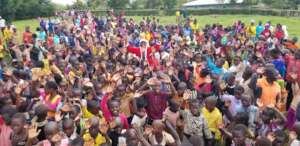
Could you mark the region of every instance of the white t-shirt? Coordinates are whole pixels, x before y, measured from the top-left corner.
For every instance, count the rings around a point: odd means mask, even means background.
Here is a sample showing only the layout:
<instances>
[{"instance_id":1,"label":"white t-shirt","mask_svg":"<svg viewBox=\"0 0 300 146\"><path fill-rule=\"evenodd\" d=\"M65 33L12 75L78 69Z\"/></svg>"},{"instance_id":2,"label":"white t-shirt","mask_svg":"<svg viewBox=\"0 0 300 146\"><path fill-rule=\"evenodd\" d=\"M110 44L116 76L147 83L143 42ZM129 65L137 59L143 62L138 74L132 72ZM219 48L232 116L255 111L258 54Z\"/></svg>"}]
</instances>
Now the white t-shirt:
<instances>
[{"instance_id":1,"label":"white t-shirt","mask_svg":"<svg viewBox=\"0 0 300 146\"><path fill-rule=\"evenodd\" d=\"M6 27L5 26L5 19L1 18L3 19L0 19L0 28Z\"/></svg>"},{"instance_id":2,"label":"white t-shirt","mask_svg":"<svg viewBox=\"0 0 300 146\"><path fill-rule=\"evenodd\" d=\"M290 146L300 146L300 141L298 140L293 140L293 141Z\"/></svg>"}]
</instances>

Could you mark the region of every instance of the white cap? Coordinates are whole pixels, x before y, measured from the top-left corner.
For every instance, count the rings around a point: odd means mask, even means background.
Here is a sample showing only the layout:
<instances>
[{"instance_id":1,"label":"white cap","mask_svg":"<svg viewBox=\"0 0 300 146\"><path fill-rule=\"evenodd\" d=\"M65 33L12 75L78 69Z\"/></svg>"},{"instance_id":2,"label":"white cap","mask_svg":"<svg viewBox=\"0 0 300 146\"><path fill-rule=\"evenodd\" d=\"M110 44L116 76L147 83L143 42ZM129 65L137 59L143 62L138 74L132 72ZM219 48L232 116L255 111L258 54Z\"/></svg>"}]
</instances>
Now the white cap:
<instances>
[{"instance_id":1,"label":"white cap","mask_svg":"<svg viewBox=\"0 0 300 146\"><path fill-rule=\"evenodd\" d=\"M250 22L252 23L255 23L255 20L253 19L252 18Z\"/></svg>"}]
</instances>

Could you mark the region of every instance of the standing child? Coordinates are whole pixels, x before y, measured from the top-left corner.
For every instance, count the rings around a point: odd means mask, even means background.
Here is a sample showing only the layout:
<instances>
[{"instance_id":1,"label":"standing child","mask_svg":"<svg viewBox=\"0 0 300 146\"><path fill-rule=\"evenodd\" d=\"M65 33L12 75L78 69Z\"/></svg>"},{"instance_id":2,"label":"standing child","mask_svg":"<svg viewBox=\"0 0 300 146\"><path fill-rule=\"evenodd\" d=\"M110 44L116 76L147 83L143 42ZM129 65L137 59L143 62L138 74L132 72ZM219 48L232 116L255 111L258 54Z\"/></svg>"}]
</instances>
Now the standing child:
<instances>
[{"instance_id":1,"label":"standing child","mask_svg":"<svg viewBox=\"0 0 300 146\"><path fill-rule=\"evenodd\" d=\"M217 127L223 123L222 119L222 115L218 108L216 108L216 106L217 98L213 96L209 96L211 97L207 97L205 101L205 107L201 110L204 117L208 123L208 126L213 135L215 144L217 146L221 139L221 133Z\"/></svg>"}]
</instances>

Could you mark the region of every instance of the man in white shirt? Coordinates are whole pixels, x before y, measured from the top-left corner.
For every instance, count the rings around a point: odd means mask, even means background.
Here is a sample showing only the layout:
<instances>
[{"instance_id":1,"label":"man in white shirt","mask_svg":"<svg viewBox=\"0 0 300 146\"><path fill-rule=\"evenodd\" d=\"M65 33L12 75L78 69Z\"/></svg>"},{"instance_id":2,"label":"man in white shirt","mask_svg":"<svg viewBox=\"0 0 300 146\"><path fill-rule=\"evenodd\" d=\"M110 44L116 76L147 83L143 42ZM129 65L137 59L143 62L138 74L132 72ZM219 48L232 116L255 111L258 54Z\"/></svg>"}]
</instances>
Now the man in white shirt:
<instances>
[{"instance_id":1,"label":"man in white shirt","mask_svg":"<svg viewBox=\"0 0 300 146\"><path fill-rule=\"evenodd\" d=\"M6 25L5 24L5 19L0 16L0 29L3 34L4 29Z\"/></svg>"}]
</instances>

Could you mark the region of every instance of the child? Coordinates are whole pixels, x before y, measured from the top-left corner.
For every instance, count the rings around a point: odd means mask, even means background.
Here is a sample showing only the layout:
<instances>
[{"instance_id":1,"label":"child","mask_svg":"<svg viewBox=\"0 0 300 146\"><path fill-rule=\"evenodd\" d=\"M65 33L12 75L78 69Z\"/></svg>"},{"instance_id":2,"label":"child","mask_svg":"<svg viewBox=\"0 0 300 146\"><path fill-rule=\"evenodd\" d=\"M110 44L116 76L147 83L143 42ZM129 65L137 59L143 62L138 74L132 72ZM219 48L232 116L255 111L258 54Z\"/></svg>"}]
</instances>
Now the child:
<instances>
[{"instance_id":1,"label":"child","mask_svg":"<svg viewBox=\"0 0 300 146\"><path fill-rule=\"evenodd\" d=\"M208 97L207 97L205 101L205 106L201 111L208 124L208 126L214 137L215 142L218 143L221 139L221 134L218 128L218 126L222 124L222 115L220 111L216 108L216 104L217 100L216 97L212 96Z\"/></svg>"},{"instance_id":2,"label":"child","mask_svg":"<svg viewBox=\"0 0 300 146\"><path fill-rule=\"evenodd\" d=\"M189 138L192 136L198 136L200 141L199 143L203 146L204 144L204 138L208 139L208 140L212 139L212 134L210 130L209 129L207 121L204 117L200 112L200 104L198 100L199 99L191 99L189 103L189 105L190 109L188 110L180 111L180 115L183 117L184 123L184 127L183 131L182 131L187 138Z\"/></svg>"},{"instance_id":3,"label":"child","mask_svg":"<svg viewBox=\"0 0 300 146\"><path fill-rule=\"evenodd\" d=\"M99 127L100 119L98 117L94 117L89 119L88 120L86 124L87 129L88 128L86 132L83 136L84 142L85 144L83 145L92 145L97 146L103 144L107 142L107 138L102 134L105 134L106 131L101 132L99 129Z\"/></svg>"},{"instance_id":4,"label":"child","mask_svg":"<svg viewBox=\"0 0 300 146\"><path fill-rule=\"evenodd\" d=\"M279 111L275 108L265 107L267 108L264 108L260 116L263 123L262 124L258 130L258 134L261 136L268 136L266 135L270 132L274 132L274 131L283 129L284 125L284 124L287 121L284 115Z\"/></svg>"},{"instance_id":5,"label":"child","mask_svg":"<svg viewBox=\"0 0 300 146\"><path fill-rule=\"evenodd\" d=\"M272 142L268 139L264 137L260 137L256 139L255 146L272 146Z\"/></svg>"},{"instance_id":6,"label":"child","mask_svg":"<svg viewBox=\"0 0 300 146\"><path fill-rule=\"evenodd\" d=\"M235 126L232 131L232 138L233 142L232 146L252 146L253 144L253 142L249 139L247 138L248 132L247 127L245 125L239 124Z\"/></svg>"},{"instance_id":7,"label":"child","mask_svg":"<svg viewBox=\"0 0 300 146\"><path fill-rule=\"evenodd\" d=\"M62 123L63 126L63 130L67 137L68 137L69 141L75 140L78 136L75 130L75 124L73 120L71 119L64 119Z\"/></svg>"},{"instance_id":8,"label":"child","mask_svg":"<svg viewBox=\"0 0 300 146\"><path fill-rule=\"evenodd\" d=\"M256 124L255 124L258 120L259 113L258 111L258 107L254 106L256 105L251 105L252 102L251 101L252 98L249 96L242 96L242 106L240 106L237 110L238 115L239 113L243 113L243 112L248 114L249 119L248 126L252 133L255 133L256 131Z\"/></svg>"},{"instance_id":9,"label":"child","mask_svg":"<svg viewBox=\"0 0 300 146\"><path fill-rule=\"evenodd\" d=\"M44 132L46 136L46 140L44 140L38 143L37 146L49 146L53 145L64 146L68 146L69 142L64 133L60 132L59 127L59 126L56 122L52 122L52 121L46 124L44 128Z\"/></svg>"},{"instance_id":10,"label":"child","mask_svg":"<svg viewBox=\"0 0 300 146\"><path fill-rule=\"evenodd\" d=\"M36 107L35 106L34 113L35 114L37 118L36 117L36 121L32 120L32 122L36 122L38 130L40 130L41 131L37 137L38 140L41 141L46 139L46 137L44 133L44 127L48 121L47 120L48 107L44 104L41 104Z\"/></svg>"},{"instance_id":11,"label":"child","mask_svg":"<svg viewBox=\"0 0 300 146\"><path fill-rule=\"evenodd\" d=\"M25 128L26 122L26 118L24 114L20 113L16 113L12 118L11 125L13 132L11 136L11 141L13 146L25 146L27 141L27 132Z\"/></svg>"},{"instance_id":12,"label":"child","mask_svg":"<svg viewBox=\"0 0 300 146\"><path fill-rule=\"evenodd\" d=\"M55 115L57 109L61 103L62 98L61 97L58 93L57 95L58 88L57 84L55 82L51 81L49 82L47 82L45 86L45 90L46 96L44 98L44 102L48 107L49 109L48 114L48 118L53 119Z\"/></svg>"},{"instance_id":13,"label":"child","mask_svg":"<svg viewBox=\"0 0 300 146\"><path fill-rule=\"evenodd\" d=\"M0 144L1 146L3 145L8 146L12 146L11 143L10 135L11 135L13 131L10 126L11 122L11 118L17 111L15 107L9 105L5 105L1 107L1 117L2 123L0 123Z\"/></svg>"},{"instance_id":14,"label":"child","mask_svg":"<svg viewBox=\"0 0 300 146\"><path fill-rule=\"evenodd\" d=\"M179 113L180 105L178 101L175 100L177 99L170 99L169 101L169 105L166 109L163 114L163 119L168 120L172 125L172 126L176 127L176 123L178 118L179 118Z\"/></svg>"},{"instance_id":15,"label":"child","mask_svg":"<svg viewBox=\"0 0 300 146\"><path fill-rule=\"evenodd\" d=\"M165 131L164 130L164 124L159 120L155 120L154 122L153 120L152 127L152 132L148 135L148 139L150 143L150 144L155 145L162 145L160 146L173 145L173 146L175 145L175 141L173 137L171 136L173 135L171 135Z\"/></svg>"},{"instance_id":16,"label":"child","mask_svg":"<svg viewBox=\"0 0 300 146\"><path fill-rule=\"evenodd\" d=\"M298 123L295 123L294 127L294 131L291 131L290 134L290 146L299 146L300 144L300 122L296 122Z\"/></svg>"}]
</instances>

